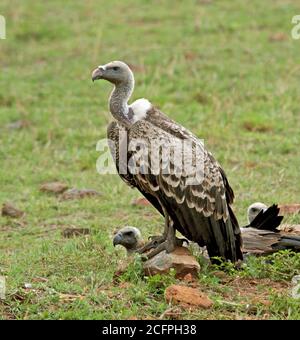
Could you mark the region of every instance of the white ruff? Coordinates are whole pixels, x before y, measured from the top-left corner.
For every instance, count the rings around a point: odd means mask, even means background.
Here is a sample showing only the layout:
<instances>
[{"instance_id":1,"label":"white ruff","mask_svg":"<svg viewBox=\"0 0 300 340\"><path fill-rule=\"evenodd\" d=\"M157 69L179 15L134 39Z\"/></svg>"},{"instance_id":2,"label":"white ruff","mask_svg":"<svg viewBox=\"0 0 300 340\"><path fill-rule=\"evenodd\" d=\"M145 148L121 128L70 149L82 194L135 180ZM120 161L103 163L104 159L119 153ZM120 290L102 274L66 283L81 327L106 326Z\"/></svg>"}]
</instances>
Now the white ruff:
<instances>
[{"instance_id":1,"label":"white ruff","mask_svg":"<svg viewBox=\"0 0 300 340\"><path fill-rule=\"evenodd\" d=\"M147 112L152 106L150 102L146 99L142 98L143 99L139 99L132 103L132 104L128 107L132 109L134 114L133 119L134 122L136 122L145 118L147 114Z\"/></svg>"},{"instance_id":2,"label":"white ruff","mask_svg":"<svg viewBox=\"0 0 300 340\"><path fill-rule=\"evenodd\" d=\"M261 210L266 211L268 207L264 204L259 202L256 202L252 204L248 207L247 216L248 214L248 220L250 224L254 219L260 212ZM257 210L254 213L252 210L253 208Z\"/></svg>"},{"instance_id":3,"label":"white ruff","mask_svg":"<svg viewBox=\"0 0 300 340\"><path fill-rule=\"evenodd\" d=\"M138 240L142 239L142 236L140 230L138 228L131 226L127 226L123 227L120 231L119 229L119 233L124 233L132 231Z\"/></svg>"}]
</instances>

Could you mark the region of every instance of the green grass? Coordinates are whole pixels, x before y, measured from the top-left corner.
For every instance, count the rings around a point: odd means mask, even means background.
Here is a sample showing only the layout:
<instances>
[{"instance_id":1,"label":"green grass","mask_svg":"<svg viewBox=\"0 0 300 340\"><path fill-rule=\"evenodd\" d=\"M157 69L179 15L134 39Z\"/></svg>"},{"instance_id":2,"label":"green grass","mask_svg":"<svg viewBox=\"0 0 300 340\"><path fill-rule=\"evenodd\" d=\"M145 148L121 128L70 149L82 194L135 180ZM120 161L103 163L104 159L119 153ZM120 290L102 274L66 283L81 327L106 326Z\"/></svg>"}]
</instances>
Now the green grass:
<instances>
[{"instance_id":1,"label":"green grass","mask_svg":"<svg viewBox=\"0 0 300 340\"><path fill-rule=\"evenodd\" d=\"M225 169L236 196L234 208L241 224L246 223L245 208L254 201L289 203L299 202L300 162L300 105L299 66L300 42L291 38L291 18L300 12L300 5L291 0L243 1L236 0L206 1L125 1L33 1L1 0L0 12L7 20L7 40L0 40L0 185L0 202L11 201L26 212L26 217L20 222L0 217L0 274L7 277L7 298L0 306L0 318L34 319L75 318L121 319L133 317L157 318L168 308L161 289L155 290L157 282L143 279L133 269L126 282L136 276L136 282L125 289L113 281L113 275L124 256L123 250L112 248L111 237L116 228L128 224L140 227L145 236L160 232L163 221L152 208L139 208L130 205L131 200L138 197L138 193L130 189L116 175L99 176L96 171L97 141L105 137L107 125L111 118L106 105L111 87L103 82L91 84L91 70L96 66L118 58L136 67L136 88L133 99L145 97L173 118L201 137ZM220 301L233 299L234 305L217 301L211 310L183 311L179 318L235 318L239 317L300 318L297 302L286 295L289 289L269 291L267 281L261 281L262 291L266 290L272 302L270 306L258 305L254 312L244 309L245 302L236 293L236 287L222 284L208 267L201 273L199 281L212 299ZM64 202L38 191L40 184L55 179L66 182L71 186L92 188L104 193L102 197ZM246 271L247 279L274 280L270 273L276 271L278 263L261 268L258 259ZM61 230L68 226L87 227L93 231L89 237L66 239L61 236ZM285 288L290 279L290 273L299 272L299 260L294 259L279 280ZM7 125L21 119L29 121L30 127L19 130L8 129ZM60 294L74 294L81 298L66 302ZM300 223L299 217L293 215L286 222ZM22 288L26 282L34 284L31 291ZM34 282L36 277L46 277L48 282ZM173 281L169 277L160 279L167 283Z\"/></svg>"}]
</instances>

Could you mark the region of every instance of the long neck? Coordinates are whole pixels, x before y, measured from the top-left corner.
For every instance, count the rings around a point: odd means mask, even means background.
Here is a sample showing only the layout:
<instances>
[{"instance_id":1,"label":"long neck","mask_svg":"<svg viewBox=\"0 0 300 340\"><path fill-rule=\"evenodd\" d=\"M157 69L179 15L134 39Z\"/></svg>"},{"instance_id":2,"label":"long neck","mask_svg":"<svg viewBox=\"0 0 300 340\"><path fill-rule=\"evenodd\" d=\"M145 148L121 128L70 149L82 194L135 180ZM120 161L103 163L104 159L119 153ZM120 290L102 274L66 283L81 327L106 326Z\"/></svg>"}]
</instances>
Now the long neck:
<instances>
[{"instance_id":1,"label":"long neck","mask_svg":"<svg viewBox=\"0 0 300 340\"><path fill-rule=\"evenodd\" d=\"M134 79L132 75L127 82L123 82L116 84L111 94L109 102L109 108L111 113L115 119L126 124L126 125L131 124L131 120L129 116L129 112L128 101L132 94L134 87Z\"/></svg>"}]
</instances>

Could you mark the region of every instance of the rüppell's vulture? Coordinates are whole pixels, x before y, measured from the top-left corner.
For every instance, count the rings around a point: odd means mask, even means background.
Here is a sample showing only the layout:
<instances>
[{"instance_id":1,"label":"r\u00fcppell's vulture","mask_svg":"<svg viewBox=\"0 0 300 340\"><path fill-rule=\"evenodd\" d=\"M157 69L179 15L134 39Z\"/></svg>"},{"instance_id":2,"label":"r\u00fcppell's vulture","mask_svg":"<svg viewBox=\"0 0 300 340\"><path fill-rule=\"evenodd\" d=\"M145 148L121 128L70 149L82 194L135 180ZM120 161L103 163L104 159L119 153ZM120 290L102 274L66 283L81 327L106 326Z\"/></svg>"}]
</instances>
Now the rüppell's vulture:
<instances>
[{"instance_id":1,"label":"r\u00fcppell's vulture","mask_svg":"<svg viewBox=\"0 0 300 340\"><path fill-rule=\"evenodd\" d=\"M262 225L264 225L264 229L268 229L268 225L271 229L270 230L274 231L277 227L277 230L286 235L290 234L291 235L300 235L300 224L281 224L283 217L278 215L281 210L278 205L274 205L268 208L265 204L257 202L250 205L248 209L248 220L249 224L247 227L257 228L261 225L260 218L256 218L255 224L252 222L256 216L262 216L261 210L264 212L268 209L269 213L273 210L273 213L263 214L268 216L265 218L266 222ZM274 212L277 211L277 216Z\"/></svg>"},{"instance_id":2,"label":"r\u00fcppell's vulture","mask_svg":"<svg viewBox=\"0 0 300 340\"><path fill-rule=\"evenodd\" d=\"M128 65L120 61L114 61L98 67L92 72L92 80L103 79L115 85L109 100L109 109L115 120L108 126L107 133L110 149L120 177L130 186L139 190L164 217L165 221L165 228L162 236L153 238L141 251L145 249L154 248L147 258L149 258L164 250L171 252L179 241L175 236L176 230L189 240L198 243L201 247L206 246L210 257L218 257L235 262L243 258L241 248L241 232L236 218L231 208L234 196L224 171L209 151L205 148L204 143L188 130L168 117L154 106L146 99L138 99L129 105L128 102L134 90L134 76Z\"/></svg>"},{"instance_id":3,"label":"r\u00fcppell's vulture","mask_svg":"<svg viewBox=\"0 0 300 340\"><path fill-rule=\"evenodd\" d=\"M255 228L275 231L278 226L282 223L283 216L279 216L280 209L277 204L274 204L268 208L265 204L259 202L255 202L249 206L247 211L248 223L249 223L247 227L251 227Z\"/></svg>"},{"instance_id":4,"label":"r\u00fcppell's vulture","mask_svg":"<svg viewBox=\"0 0 300 340\"><path fill-rule=\"evenodd\" d=\"M134 253L139 249L144 246L144 242L140 231L138 228L131 226L126 226L116 232L113 239L113 246L120 245L121 245L126 248L127 252L127 255L130 255Z\"/></svg>"},{"instance_id":5,"label":"r\u00fcppell's vulture","mask_svg":"<svg viewBox=\"0 0 300 340\"><path fill-rule=\"evenodd\" d=\"M279 210L276 204L270 207L258 208L255 214L252 214L251 222L256 227L249 226L241 228L243 243L243 253L249 255L267 255L280 250L290 249L296 252L300 252L300 236L293 235L280 232L276 229L282 218L282 216L278 216ZM136 227L124 227L117 232L113 241L114 246L121 245L125 247L128 255L130 255L137 251L143 243L141 232ZM264 212L259 216L258 216L262 210ZM269 222L276 222L273 225ZM249 208L248 210L248 218L249 216Z\"/></svg>"}]
</instances>

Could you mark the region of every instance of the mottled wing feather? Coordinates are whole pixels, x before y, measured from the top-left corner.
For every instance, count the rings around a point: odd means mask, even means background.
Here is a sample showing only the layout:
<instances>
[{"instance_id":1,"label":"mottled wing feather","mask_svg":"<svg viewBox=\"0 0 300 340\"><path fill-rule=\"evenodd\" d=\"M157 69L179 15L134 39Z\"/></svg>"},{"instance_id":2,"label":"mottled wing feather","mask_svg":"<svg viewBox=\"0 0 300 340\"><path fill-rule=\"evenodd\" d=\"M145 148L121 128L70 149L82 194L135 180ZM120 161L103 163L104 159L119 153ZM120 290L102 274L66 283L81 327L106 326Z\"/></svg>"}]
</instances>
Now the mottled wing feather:
<instances>
[{"instance_id":1,"label":"mottled wing feather","mask_svg":"<svg viewBox=\"0 0 300 340\"><path fill-rule=\"evenodd\" d=\"M235 260L242 255L236 248L240 245L234 234L238 234L234 229L239 230L238 225L232 227L229 207L226 195L226 189L223 177L218 163L213 161L210 155L199 140L186 130L171 121L167 121L169 127L165 130L165 120L160 127L149 121L139 121L130 128L129 135L129 141L143 139L145 144L151 149L150 145L163 145L164 149L175 150L182 150L181 156L190 166L187 171L178 171L179 166L175 161L179 156L159 154L159 159L155 162L161 164L159 173L150 175L137 172L134 176L137 183L145 190L158 197L167 210L176 225L180 226L180 232L188 238L202 245L207 245L210 255L221 256ZM145 167L151 170L145 159L140 160L140 154L133 149L131 154L137 167ZM182 149L182 142L186 139L192 142L188 144ZM195 162L203 164L203 168L193 167ZM189 185L191 179L197 179L197 184ZM169 133L170 130L177 133Z\"/></svg>"},{"instance_id":2,"label":"mottled wing feather","mask_svg":"<svg viewBox=\"0 0 300 340\"><path fill-rule=\"evenodd\" d=\"M130 173L127 168L127 173L121 174L119 173L120 165L119 153L120 149L120 144L127 146L128 144L128 132L127 128L123 125L113 120L109 125L107 129L108 146L109 146L111 154L115 164L120 177L125 183L131 187L137 188L150 203L164 216L161 206L155 197L148 192L145 192L136 182L134 177ZM121 165L127 167L127 163ZM127 155L127 159L131 155ZM120 138L121 135L124 138Z\"/></svg>"}]
</instances>

